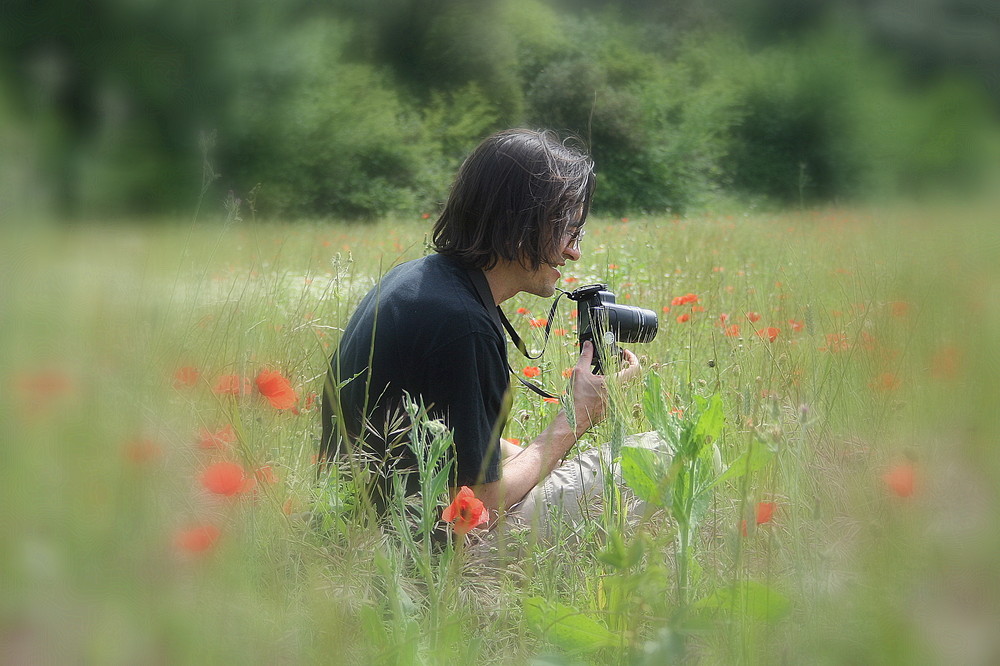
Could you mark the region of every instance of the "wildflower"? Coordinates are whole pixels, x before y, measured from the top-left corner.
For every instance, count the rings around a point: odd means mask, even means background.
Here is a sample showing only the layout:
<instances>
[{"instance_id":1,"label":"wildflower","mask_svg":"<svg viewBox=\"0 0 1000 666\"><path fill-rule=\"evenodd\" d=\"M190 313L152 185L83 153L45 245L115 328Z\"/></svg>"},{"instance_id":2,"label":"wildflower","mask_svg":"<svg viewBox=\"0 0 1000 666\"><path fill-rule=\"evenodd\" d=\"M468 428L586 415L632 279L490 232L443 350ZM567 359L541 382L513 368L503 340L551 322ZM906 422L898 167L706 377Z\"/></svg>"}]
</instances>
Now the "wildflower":
<instances>
[{"instance_id":1,"label":"wildflower","mask_svg":"<svg viewBox=\"0 0 1000 666\"><path fill-rule=\"evenodd\" d=\"M227 424L226 426L213 432L203 427L199 430L199 437L198 444L201 449L215 449L226 450L230 444L236 441L236 436L231 424Z\"/></svg>"},{"instance_id":2,"label":"wildflower","mask_svg":"<svg viewBox=\"0 0 1000 666\"><path fill-rule=\"evenodd\" d=\"M519 307L516 311L517 314L522 315L528 315L530 312L527 308L523 307Z\"/></svg>"},{"instance_id":3,"label":"wildflower","mask_svg":"<svg viewBox=\"0 0 1000 666\"><path fill-rule=\"evenodd\" d=\"M770 342L774 342L777 338L780 332L779 328L772 327L768 327L756 331L756 334L763 339L766 338Z\"/></svg>"},{"instance_id":4,"label":"wildflower","mask_svg":"<svg viewBox=\"0 0 1000 666\"><path fill-rule=\"evenodd\" d=\"M828 351L835 353L850 349L850 344L846 335L839 333L834 334L827 334L825 337L827 344L823 347L819 348L820 351Z\"/></svg>"},{"instance_id":5,"label":"wildflower","mask_svg":"<svg viewBox=\"0 0 1000 666\"><path fill-rule=\"evenodd\" d=\"M270 403L276 409L280 410L287 409L295 405L297 397L288 379L276 371L264 370L256 377L256 383L258 390Z\"/></svg>"},{"instance_id":6,"label":"wildflower","mask_svg":"<svg viewBox=\"0 0 1000 666\"><path fill-rule=\"evenodd\" d=\"M176 388L189 387L194 386L197 382L200 376L200 372L197 368L190 366L184 366L176 370L174 374L174 385Z\"/></svg>"},{"instance_id":7,"label":"wildflower","mask_svg":"<svg viewBox=\"0 0 1000 666\"><path fill-rule=\"evenodd\" d=\"M551 397L545 397L544 399L543 397L543 402L553 404L557 404L560 402L559 398Z\"/></svg>"},{"instance_id":8,"label":"wildflower","mask_svg":"<svg viewBox=\"0 0 1000 666\"><path fill-rule=\"evenodd\" d=\"M179 530L174 537L174 544L177 549L191 553L202 553L212 548L217 541L220 535L220 530L216 527L212 525L201 525L195 527Z\"/></svg>"},{"instance_id":9,"label":"wildflower","mask_svg":"<svg viewBox=\"0 0 1000 666\"><path fill-rule=\"evenodd\" d=\"M798 332L802 331L804 327L804 323L800 320L791 319L787 322L792 332Z\"/></svg>"},{"instance_id":10,"label":"wildflower","mask_svg":"<svg viewBox=\"0 0 1000 666\"><path fill-rule=\"evenodd\" d=\"M430 218L431 216L430 214L425 212L421 216L421 218L425 220Z\"/></svg>"},{"instance_id":11,"label":"wildflower","mask_svg":"<svg viewBox=\"0 0 1000 666\"><path fill-rule=\"evenodd\" d=\"M669 307L671 306L664 306L663 305L662 310L665 313L669 313L671 308Z\"/></svg>"},{"instance_id":12,"label":"wildflower","mask_svg":"<svg viewBox=\"0 0 1000 666\"><path fill-rule=\"evenodd\" d=\"M143 465L159 458L164 454L159 444L151 439L145 438L140 438L128 442L125 447L124 454L127 460L132 463L138 465Z\"/></svg>"},{"instance_id":13,"label":"wildflower","mask_svg":"<svg viewBox=\"0 0 1000 666\"><path fill-rule=\"evenodd\" d=\"M719 316L719 321L720 325L725 325L729 319L730 315L727 313L721 313Z\"/></svg>"},{"instance_id":14,"label":"wildflower","mask_svg":"<svg viewBox=\"0 0 1000 666\"><path fill-rule=\"evenodd\" d=\"M738 324L733 324L726 327L724 334L728 337L739 337L741 333L740 332L740 328Z\"/></svg>"},{"instance_id":15,"label":"wildflower","mask_svg":"<svg viewBox=\"0 0 1000 666\"><path fill-rule=\"evenodd\" d=\"M755 524L760 525L771 521L777 505L773 502L758 502L755 508ZM744 537L748 536L747 524L747 520L741 520L741 533Z\"/></svg>"},{"instance_id":16,"label":"wildflower","mask_svg":"<svg viewBox=\"0 0 1000 666\"><path fill-rule=\"evenodd\" d=\"M522 371L525 377L532 378L539 376L541 372L540 368L536 366L526 366Z\"/></svg>"},{"instance_id":17,"label":"wildflower","mask_svg":"<svg viewBox=\"0 0 1000 666\"><path fill-rule=\"evenodd\" d=\"M225 395L227 394L240 396L248 394L251 390L251 385L249 379L236 374L227 374L219 377L213 389L215 393Z\"/></svg>"},{"instance_id":18,"label":"wildflower","mask_svg":"<svg viewBox=\"0 0 1000 666\"><path fill-rule=\"evenodd\" d=\"M882 479L890 491L897 496L903 498L908 498L914 493L915 487L915 469L912 464L907 463L895 465L882 474Z\"/></svg>"},{"instance_id":19,"label":"wildflower","mask_svg":"<svg viewBox=\"0 0 1000 666\"><path fill-rule=\"evenodd\" d=\"M509 442L515 445L520 446L522 441L518 438L514 438L510 437L511 438L506 438L508 442Z\"/></svg>"},{"instance_id":20,"label":"wildflower","mask_svg":"<svg viewBox=\"0 0 1000 666\"><path fill-rule=\"evenodd\" d=\"M693 305L691 308L691 312L694 313L704 312L705 310L704 306L698 305Z\"/></svg>"},{"instance_id":21,"label":"wildflower","mask_svg":"<svg viewBox=\"0 0 1000 666\"><path fill-rule=\"evenodd\" d=\"M961 353L959 349L953 346L945 346L937 350L934 354L931 360L931 372L932 376L938 379L954 379L959 373L961 362Z\"/></svg>"},{"instance_id":22,"label":"wildflower","mask_svg":"<svg viewBox=\"0 0 1000 666\"><path fill-rule=\"evenodd\" d=\"M761 315L759 313L751 311L751 312L746 313L746 317L750 322L755 323L761 319Z\"/></svg>"},{"instance_id":23,"label":"wildflower","mask_svg":"<svg viewBox=\"0 0 1000 666\"><path fill-rule=\"evenodd\" d=\"M556 328L551 330L551 334L558 336L564 336L567 334L567 330L563 328Z\"/></svg>"},{"instance_id":24,"label":"wildflower","mask_svg":"<svg viewBox=\"0 0 1000 666\"><path fill-rule=\"evenodd\" d=\"M442 513L442 518L445 522L454 523L453 530L460 535L464 535L472 529L488 521L489 513L482 501L477 498L472 490L466 486L462 486L452 502Z\"/></svg>"},{"instance_id":25,"label":"wildflower","mask_svg":"<svg viewBox=\"0 0 1000 666\"><path fill-rule=\"evenodd\" d=\"M541 317L539 318L534 318L530 320L530 326L536 328L544 328L548 323L548 319Z\"/></svg>"},{"instance_id":26,"label":"wildflower","mask_svg":"<svg viewBox=\"0 0 1000 666\"><path fill-rule=\"evenodd\" d=\"M755 514L755 520L758 525L766 523L771 521L777 504L773 502L759 502L756 507Z\"/></svg>"},{"instance_id":27,"label":"wildflower","mask_svg":"<svg viewBox=\"0 0 1000 666\"><path fill-rule=\"evenodd\" d=\"M901 385L901 381L894 373L886 372L878 375L870 385L874 389L876 390L889 392L897 390Z\"/></svg>"},{"instance_id":28,"label":"wildflower","mask_svg":"<svg viewBox=\"0 0 1000 666\"><path fill-rule=\"evenodd\" d=\"M274 473L273 468L268 464L257 469L254 475L256 480L260 482L272 485L278 483L278 479Z\"/></svg>"},{"instance_id":29,"label":"wildflower","mask_svg":"<svg viewBox=\"0 0 1000 666\"><path fill-rule=\"evenodd\" d=\"M209 465L204 471L201 478L203 486L210 492L228 497L234 496L248 489L243 467L236 463L224 461Z\"/></svg>"},{"instance_id":30,"label":"wildflower","mask_svg":"<svg viewBox=\"0 0 1000 666\"><path fill-rule=\"evenodd\" d=\"M608 265L608 269L611 270L616 270L620 267L616 264L612 263Z\"/></svg>"},{"instance_id":31,"label":"wildflower","mask_svg":"<svg viewBox=\"0 0 1000 666\"><path fill-rule=\"evenodd\" d=\"M676 318L677 323L684 323L690 320L690 314L686 313L683 313Z\"/></svg>"},{"instance_id":32,"label":"wildflower","mask_svg":"<svg viewBox=\"0 0 1000 666\"><path fill-rule=\"evenodd\" d=\"M573 374L574 370L575 369L571 367L563 370L561 374L562 374L562 377L567 378L571 378Z\"/></svg>"}]
</instances>

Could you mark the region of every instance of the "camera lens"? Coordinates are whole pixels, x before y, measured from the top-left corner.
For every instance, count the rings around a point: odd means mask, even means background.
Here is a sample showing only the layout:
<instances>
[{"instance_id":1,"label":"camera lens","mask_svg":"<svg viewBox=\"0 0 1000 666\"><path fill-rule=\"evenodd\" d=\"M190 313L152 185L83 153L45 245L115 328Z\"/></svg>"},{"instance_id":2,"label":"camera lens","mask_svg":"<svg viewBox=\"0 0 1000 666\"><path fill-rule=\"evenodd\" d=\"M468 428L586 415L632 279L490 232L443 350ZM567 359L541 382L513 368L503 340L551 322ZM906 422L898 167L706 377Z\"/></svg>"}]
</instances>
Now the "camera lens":
<instances>
[{"instance_id":1,"label":"camera lens","mask_svg":"<svg viewBox=\"0 0 1000 666\"><path fill-rule=\"evenodd\" d=\"M649 342L655 337L658 329L658 323L657 316L653 311L631 306L616 304L606 304L608 323L608 328L615 332L618 341L622 343Z\"/></svg>"}]
</instances>

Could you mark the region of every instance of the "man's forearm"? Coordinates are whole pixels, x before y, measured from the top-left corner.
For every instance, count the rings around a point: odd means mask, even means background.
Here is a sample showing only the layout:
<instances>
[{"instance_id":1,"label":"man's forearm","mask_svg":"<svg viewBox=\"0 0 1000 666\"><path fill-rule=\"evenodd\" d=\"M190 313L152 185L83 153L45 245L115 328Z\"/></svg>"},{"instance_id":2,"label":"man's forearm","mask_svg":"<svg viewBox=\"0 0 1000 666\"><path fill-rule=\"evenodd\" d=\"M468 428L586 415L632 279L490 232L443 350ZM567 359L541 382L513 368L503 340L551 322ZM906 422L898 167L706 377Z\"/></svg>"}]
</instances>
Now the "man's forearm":
<instances>
[{"instance_id":1,"label":"man's forearm","mask_svg":"<svg viewBox=\"0 0 1000 666\"><path fill-rule=\"evenodd\" d=\"M498 484L497 495L491 508L501 508L506 509L520 501L559 464L582 434L571 427L565 413L560 411L552 423L527 446L515 455L502 461L502 477Z\"/></svg>"}]
</instances>

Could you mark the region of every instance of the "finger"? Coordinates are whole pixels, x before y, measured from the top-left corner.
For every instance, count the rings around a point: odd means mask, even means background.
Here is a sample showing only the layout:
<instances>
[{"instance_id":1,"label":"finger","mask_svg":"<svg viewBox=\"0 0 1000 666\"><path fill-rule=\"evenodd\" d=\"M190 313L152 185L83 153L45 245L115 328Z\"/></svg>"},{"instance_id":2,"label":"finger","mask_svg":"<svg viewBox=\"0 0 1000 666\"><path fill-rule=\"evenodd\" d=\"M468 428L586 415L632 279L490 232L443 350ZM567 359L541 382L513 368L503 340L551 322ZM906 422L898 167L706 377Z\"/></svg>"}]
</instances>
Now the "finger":
<instances>
[{"instance_id":1,"label":"finger","mask_svg":"<svg viewBox=\"0 0 1000 666\"><path fill-rule=\"evenodd\" d=\"M634 353L627 349L622 349L622 357L626 363L625 367L618 371L617 376L619 380L626 380L636 376L640 372L641 368L638 357Z\"/></svg>"},{"instance_id":2,"label":"finger","mask_svg":"<svg viewBox=\"0 0 1000 666\"><path fill-rule=\"evenodd\" d=\"M594 347L592 342L590 340L583 342L581 349L581 354L576 365L579 367L589 367L592 363L594 351Z\"/></svg>"}]
</instances>

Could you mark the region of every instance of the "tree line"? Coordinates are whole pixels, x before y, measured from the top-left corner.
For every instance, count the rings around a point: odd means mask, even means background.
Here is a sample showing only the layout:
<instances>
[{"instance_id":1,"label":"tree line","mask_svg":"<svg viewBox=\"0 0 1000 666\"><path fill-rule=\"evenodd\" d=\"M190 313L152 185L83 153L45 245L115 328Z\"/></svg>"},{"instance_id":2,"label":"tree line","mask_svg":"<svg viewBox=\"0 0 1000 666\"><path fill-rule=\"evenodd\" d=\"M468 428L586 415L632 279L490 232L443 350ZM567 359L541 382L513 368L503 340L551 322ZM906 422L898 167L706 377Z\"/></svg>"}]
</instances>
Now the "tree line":
<instances>
[{"instance_id":1,"label":"tree line","mask_svg":"<svg viewBox=\"0 0 1000 666\"><path fill-rule=\"evenodd\" d=\"M360 218L430 211L442 200L461 157L487 133L508 126L549 127L584 142L595 157L600 182L594 209L605 214L689 211L723 196L786 205L970 186L988 160L1000 90L1000 12L987 0L926 0L917 12L904 0L842 3L831 0L690 0L613 2L609 0L328 0L133 1L129 0L13 0L6 4L0 58L0 166L7 184L0 197L27 205L44 202L66 216L181 212L190 210L202 187L255 196L255 206L268 215Z\"/></svg>"}]
</instances>

